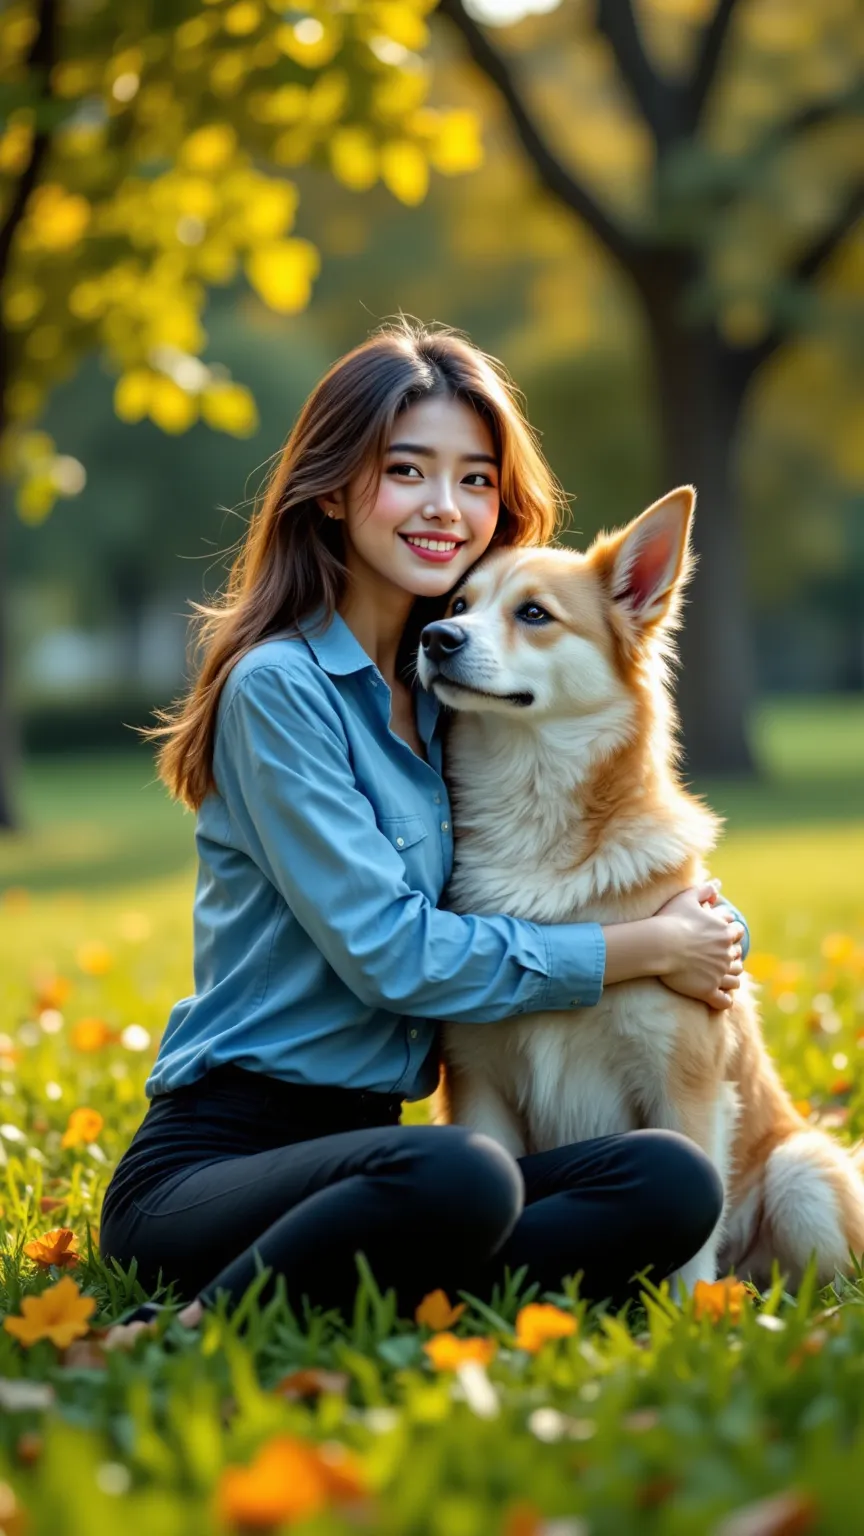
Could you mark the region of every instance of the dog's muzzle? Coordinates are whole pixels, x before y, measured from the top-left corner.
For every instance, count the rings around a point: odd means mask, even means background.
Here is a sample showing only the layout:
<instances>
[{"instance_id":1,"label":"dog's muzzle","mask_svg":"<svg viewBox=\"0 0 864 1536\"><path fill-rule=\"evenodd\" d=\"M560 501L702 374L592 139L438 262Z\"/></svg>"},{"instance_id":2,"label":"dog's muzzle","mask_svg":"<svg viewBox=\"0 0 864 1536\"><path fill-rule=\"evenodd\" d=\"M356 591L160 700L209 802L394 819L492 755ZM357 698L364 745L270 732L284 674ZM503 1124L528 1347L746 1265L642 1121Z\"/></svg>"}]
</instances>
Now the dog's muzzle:
<instances>
[{"instance_id":1,"label":"dog's muzzle","mask_svg":"<svg viewBox=\"0 0 864 1536\"><path fill-rule=\"evenodd\" d=\"M428 625L421 631L420 644L426 656L431 662L438 663L450 657L465 646L468 638L466 631L452 621L441 620Z\"/></svg>"}]
</instances>

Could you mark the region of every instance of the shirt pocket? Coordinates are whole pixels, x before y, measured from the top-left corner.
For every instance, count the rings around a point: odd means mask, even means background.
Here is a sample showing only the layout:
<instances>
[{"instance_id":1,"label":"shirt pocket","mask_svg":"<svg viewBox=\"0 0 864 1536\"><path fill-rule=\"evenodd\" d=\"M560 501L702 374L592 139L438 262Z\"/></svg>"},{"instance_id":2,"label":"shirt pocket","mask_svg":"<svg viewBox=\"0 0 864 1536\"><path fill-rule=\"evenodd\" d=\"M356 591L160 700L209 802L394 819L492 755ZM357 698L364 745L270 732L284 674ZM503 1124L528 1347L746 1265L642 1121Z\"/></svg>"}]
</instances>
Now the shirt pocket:
<instances>
[{"instance_id":1,"label":"shirt pocket","mask_svg":"<svg viewBox=\"0 0 864 1536\"><path fill-rule=\"evenodd\" d=\"M383 816L378 819L381 830L403 859L407 881L414 888L425 892L429 882L428 859L428 829L422 817L418 813L399 816Z\"/></svg>"}]
</instances>

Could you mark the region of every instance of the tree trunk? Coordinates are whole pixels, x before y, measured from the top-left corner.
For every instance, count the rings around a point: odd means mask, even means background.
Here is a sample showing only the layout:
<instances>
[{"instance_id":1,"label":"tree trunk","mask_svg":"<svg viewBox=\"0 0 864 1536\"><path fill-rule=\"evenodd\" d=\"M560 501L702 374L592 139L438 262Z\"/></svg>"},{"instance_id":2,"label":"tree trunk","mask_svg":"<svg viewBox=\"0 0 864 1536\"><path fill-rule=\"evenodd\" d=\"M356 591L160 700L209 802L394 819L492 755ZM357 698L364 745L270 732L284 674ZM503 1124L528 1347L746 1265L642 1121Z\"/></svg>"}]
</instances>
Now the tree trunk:
<instances>
[{"instance_id":1,"label":"tree trunk","mask_svg":"<svg viewBox=\"0 0 864 1536\"><path fill-rule=\"evenodd\" d=\"M680 640L681 666L675 689L681 719L687 772L709 775L734 775L754 772L747 732L748 715L755 696L746 568L735 487L737 448L743 381L730 355L712 332L684 329L680 312L680 286L676 292L646 295L658 394L663 473L658 495L682 483L693 483L698 495L693 534L698 563L688 591Z\"/></svg>"},{"instance_id":2,"label":"tree trunk","mask_svg":"<svg viewBox=\"0 0 864 1536\"><path fill-rule=\"evenodd\" d=\"M8 520L11 514L11 490L9 484L0 479L0 831L18 829L18 820L14 809L13 794L19 765L19 747L18 734L10 697L11 673L7 609L9 587L8 554Z\"/></svg>"}]
</instances>

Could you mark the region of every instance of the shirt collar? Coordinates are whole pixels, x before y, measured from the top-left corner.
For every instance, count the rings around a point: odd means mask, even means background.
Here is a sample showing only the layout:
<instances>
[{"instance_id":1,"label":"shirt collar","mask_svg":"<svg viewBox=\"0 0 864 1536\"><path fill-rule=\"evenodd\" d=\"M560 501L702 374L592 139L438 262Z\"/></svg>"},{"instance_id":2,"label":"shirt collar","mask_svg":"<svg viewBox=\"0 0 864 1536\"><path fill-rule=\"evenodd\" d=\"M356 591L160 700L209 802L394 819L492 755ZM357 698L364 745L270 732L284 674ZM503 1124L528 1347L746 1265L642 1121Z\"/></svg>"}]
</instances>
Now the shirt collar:
<instances>
[{"instance_id":1,"label":"shirt collar","mask_svg":"<svg viewBox=\"0 0 864 1536\"><path fill-rule=\"evenodd\" d=\"M335 610L328 625L314 634L310 632L324 617L325 610L323 604L299 621L298 628L324 671L333 676L343 676L368 668L378 670L340 614ZM422 722L420 726L421 736L427 744L440 712L440 704L435 694L422 688L418 680L415 684L418 696L418 706Z\"/></svg>"},{"instance_id":2,"label":"shirt collar","mask_svg":"<svg viewBox=\"0 0 864 1536\"><path fill-rule=\"evenodd\" d=\"M375 665L338 612L334 612L328 625L322 630L319 626L316 633L309 632L321 624L325 611L322 605L299 621L298 627L321 667L331 675L347 675Z\"/></svg>"}]
</instances>

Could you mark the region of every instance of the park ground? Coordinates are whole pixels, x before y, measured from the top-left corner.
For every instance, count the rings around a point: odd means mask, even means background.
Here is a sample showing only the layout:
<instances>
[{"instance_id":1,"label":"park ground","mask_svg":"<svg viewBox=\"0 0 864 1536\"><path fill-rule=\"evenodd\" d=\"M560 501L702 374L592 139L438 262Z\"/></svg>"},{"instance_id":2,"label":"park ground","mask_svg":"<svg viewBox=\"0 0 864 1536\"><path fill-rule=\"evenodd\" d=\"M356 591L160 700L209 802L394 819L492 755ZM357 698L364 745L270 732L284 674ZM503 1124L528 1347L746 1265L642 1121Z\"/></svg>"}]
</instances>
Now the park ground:
<instances>
[{"instance_id":1,"label":"park ground","mask_svg":"<svg viewBox=\"0 0 864 1536\"><path fill-rule=\"evenodd\" d=\"M103 1266L96 1252L103 1189L147 1107L142 1088L173 1001L191 991L191 908L194 879L193 819L170 802L143 749L125 757L34 761L22 777L23 830L0 845L0 1533L16 1536L130 1536L299 1531L315 1536L357 1532L422 1536L796 1536L859 1530L864 1426L864 1280L786 1294L781 1280L762 1298L732 1284L684 1305L646 1283L642 1305L622 1320L586 1307L569 1281L556 1296L537 1297L517 1281L491 1310L468 1298L440 1299L421 1320L399 1317L368 1275L361 1279L354 1316L292 1316L280 1296L261 1308L252 1288L230 1320L219 1310L190 1332L169 1318L125 1346L108 1346L109 1327L144 1296L134 1274ZM751 970L761 983L765 1031L788 1088L812 1118L845 1140L864 1135L864 705L857 701L767 702L753 721L761 780L698 785L728 824L712 868L752 928Z\"/></svg>"}]
</instances>

